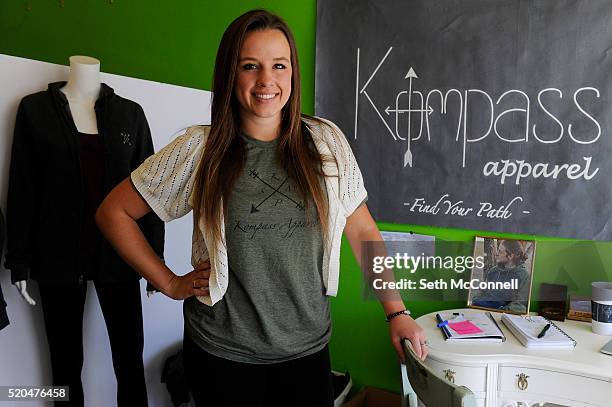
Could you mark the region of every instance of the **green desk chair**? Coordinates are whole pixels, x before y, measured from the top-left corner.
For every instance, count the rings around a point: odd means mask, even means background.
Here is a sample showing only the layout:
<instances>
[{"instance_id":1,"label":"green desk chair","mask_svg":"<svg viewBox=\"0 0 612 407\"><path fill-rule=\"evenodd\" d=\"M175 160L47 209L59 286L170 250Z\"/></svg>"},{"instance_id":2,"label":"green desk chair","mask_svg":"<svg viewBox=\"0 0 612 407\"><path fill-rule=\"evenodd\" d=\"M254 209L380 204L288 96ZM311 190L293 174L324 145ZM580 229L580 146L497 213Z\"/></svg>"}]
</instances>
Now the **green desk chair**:
<instances>
[{"instance_id":1,"label":"green desk chair","mask_svg":"<svg viewBox=\"0 0 612 407\"><path fill-rule=\"evenodd\" d=\"M440 377L429 367L416 357L409 342L405 339L402 343L406 356L406 360L405 364L401 364L402 382L403 389L402 402L402 407L417 407L421 406L434 407L475 407L477 406L475 397L471 390L463 386L458 386Z\"/></svg>"}]
</instances>

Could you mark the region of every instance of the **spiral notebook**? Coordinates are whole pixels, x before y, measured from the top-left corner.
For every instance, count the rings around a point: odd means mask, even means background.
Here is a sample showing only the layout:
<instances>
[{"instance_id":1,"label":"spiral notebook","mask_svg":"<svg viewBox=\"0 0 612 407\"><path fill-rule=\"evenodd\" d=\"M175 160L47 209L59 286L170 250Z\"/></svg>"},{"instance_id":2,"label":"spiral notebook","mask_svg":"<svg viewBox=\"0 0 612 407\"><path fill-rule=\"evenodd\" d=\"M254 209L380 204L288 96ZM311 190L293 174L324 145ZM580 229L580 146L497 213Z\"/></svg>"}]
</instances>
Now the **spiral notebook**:
<instances>
[{"instance_id":1,"label":"spiral notebook","mask_svg":"<svg viewBox=\"0 0 612 407\"><path fill-rule=\"evenodd\" d=\"M572 348L576 346L576 341L560 328L548 319L541 316L524 316L504 314L501 319L502 321L524 346L528 348ZM548 323L550 327L546 332L544 336L540 338L537 337Z\"/></svg>"}]
</instances>

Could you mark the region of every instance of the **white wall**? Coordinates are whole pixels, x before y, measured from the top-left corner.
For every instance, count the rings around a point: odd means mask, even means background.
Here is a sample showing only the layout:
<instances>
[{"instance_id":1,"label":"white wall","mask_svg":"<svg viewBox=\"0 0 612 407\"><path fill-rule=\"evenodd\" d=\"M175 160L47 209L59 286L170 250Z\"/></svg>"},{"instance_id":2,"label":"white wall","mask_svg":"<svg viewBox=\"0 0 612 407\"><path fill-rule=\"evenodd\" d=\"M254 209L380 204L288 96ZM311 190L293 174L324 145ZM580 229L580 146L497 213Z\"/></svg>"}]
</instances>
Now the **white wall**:
<instances>
[{"instance_id":1,"label":"white wall","mask_svg":"<svg viewBox=\"0 0 612 407\"><path fill-rule=\"evenodd\" d=\"M28 306L10 283L9 273L0 265L0 280L8 307L11 324L0 332L0 385L51 385L51 376L41 306ZM210 92L102 73L102 80L114 89L117 94L137 102L143 107L151 128L156 151L168 143L184 128L193 124L210 123ZM0 54L0 84L2 91L0 98L0 203L5 213L11 143L17 107L22 96L46 89L48 83L67 79L68 67ZM148 299L144 292L145 281L141 281L145 335L144 360L150 407L172 405L164 384L159 383L164 359L178 350L183 333L182 302L172 300L159 293ZM116 385L107 333L93 284L89 282L83 327L85 360L82 374L86 403L88 407L116 407ZM190 215L166 225L165 259L170 268L179 274L190 271L191 229L192 219ZM34 299L39 302L36 283L30 281L28 288ZM45 406L43 402L22 402L23 406Z\"/></svg>"}]
</instances>

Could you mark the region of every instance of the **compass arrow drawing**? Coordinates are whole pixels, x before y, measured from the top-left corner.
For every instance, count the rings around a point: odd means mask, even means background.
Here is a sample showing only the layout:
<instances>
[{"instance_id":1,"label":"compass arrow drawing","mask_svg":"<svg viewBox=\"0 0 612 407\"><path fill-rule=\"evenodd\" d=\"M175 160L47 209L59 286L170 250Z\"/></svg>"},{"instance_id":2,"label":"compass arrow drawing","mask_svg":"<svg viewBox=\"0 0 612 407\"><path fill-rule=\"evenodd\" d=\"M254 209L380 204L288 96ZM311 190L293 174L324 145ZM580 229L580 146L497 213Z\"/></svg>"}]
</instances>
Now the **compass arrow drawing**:
<instances>
[{"instance_id":1,"label":"compass arrow drawing","mask_svg":"<svg viewBox=\"0 0 612 407\"><path fill-rule=\"evenodd\" d=\"M259 207L275 194L277 193L283 196L292 202L295 203L297 208L303 209L303 205L299 202L296 201L289 196L280 191L280 188L285 184L289 177L286 177L276 188L265 181L258 176L257 172L251 171L252 177L258 180L267 186L272 189L272 192L266 197L257 205L251 204L251 208L250 213L259 212Z\"/></svg>"},{"instance_id":2,"label":"compass arrow drawing","mask_svg":"<svg viewBox=\"0 0 612 407\"><path fill-rule=\"evenodd\" d=\"M410 113L414 112L421 113L426 113L429 115L433 114L434 109L430 106L429 106L425 109L390 109L390 106L387 106L386 110L385 108L385 112L388 116L391 113L400 113L398 114L405 113Z\"/></svg>"},{"instance_id":3,"label":"compass arrow drawing","mask_svg":"<svg viewBox=\"0 0 612 407\"><path fill-rule=\"evenodd\" d=\"M411 114L412 113L408 112L408 125L407 144L407 148L406 152L404 156L404 168L408 163L412 168L413 159L411 149ZM408 105L409 111L411 107L412 82L413 78L419 78L411 66L407 74L406 73L405 79L409 79Z\"/></svg>"}]
</instances>

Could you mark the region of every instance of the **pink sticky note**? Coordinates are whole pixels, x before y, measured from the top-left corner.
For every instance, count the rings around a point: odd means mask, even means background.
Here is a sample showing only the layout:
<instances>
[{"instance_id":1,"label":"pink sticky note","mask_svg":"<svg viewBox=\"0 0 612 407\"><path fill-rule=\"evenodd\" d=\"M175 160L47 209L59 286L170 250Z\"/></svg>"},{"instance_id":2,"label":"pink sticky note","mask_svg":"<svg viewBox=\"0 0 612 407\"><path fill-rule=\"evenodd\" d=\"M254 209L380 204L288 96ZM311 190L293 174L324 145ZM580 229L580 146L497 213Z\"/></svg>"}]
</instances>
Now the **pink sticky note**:
<instances>
[{"instance_id":1,"label":"pink sticky note","mask_svg":"<svg viewBox=\"0 0 612 407\"><path fill-rule=\"evenodd\" d=\"M450 323L448 324L450 328L457 332L457 333L462 335L465 334L473 334L482 332L482 330L477 326L470 321L461 321L463 322Z\"/></svg>"}]
</instances>

